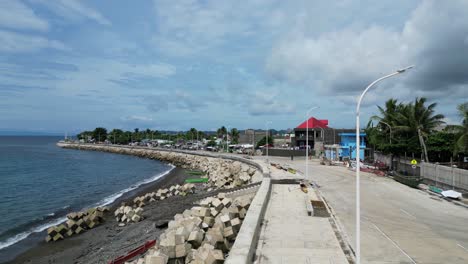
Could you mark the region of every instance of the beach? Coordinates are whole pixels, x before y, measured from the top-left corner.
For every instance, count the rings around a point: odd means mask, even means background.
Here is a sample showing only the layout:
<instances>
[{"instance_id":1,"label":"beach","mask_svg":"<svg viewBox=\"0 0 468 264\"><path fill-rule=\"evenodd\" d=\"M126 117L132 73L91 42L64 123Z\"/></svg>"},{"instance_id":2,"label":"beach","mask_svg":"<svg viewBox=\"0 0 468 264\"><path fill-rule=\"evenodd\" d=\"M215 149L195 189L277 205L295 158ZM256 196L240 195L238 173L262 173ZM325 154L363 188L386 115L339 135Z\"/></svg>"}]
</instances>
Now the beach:
<instances>
[{"instance_id":1,"label":"beach","mask_svg":"<svg viewBox=\"0 0 468 264\"><path fill-rule=\"evenodd\" d=\"M114 209L123 203L131 203L134 197L143 195L149 192L155 191L160 188L165 188L175 184L182 184L189 176L184 169L176 167L167 175L155 181L142 186L135 190L128 193L110 205L111 209L109 213L107 213L103 224L82 234L68 238L62 241L47 243L43 241L36 246L19 255L14 260L5 263L15 264L24 263L91 263L106 263L110 260L127 252L143 244L149 240L157 239L165 229L156 227L160 224L173 219L174 215L192 207L195 202L207 197L216 195L226 190L220 189L216 189L208 192L198 186L196 193L185 196L173 196L161 201L150 203L144 207L144 220L137 223L131 223L124 227L119 227L117 222L113 216ZM239 188L234 188L230 190L231 192L248 186L243 186ZM46 237L46 232L40 232L41 237Z\"/></svg>"},{"instance_id":2,"label":"beach","mask_svg":"<svg viewBox=\"0 0 468 264\"><path fill-rule=\"evenodd\" d=\"M42 241L36 246L19 255L12 261L6 263L105 263L113 257L121 255L148 240L156 239L163 230L155 227L155 223L162 220L170 220L175 214L193 206L193 202L206 196L207 192L199 191L195 194L183 197L179 196L175 196L165 200L149 204L145 206L143 215L145 219L138 223L131 223L124 227L119 227L113 216L113 211L123 202L129 203L133 198L158 189L168 187L175 184L181 184L188 176L183 168L175 168L167 175L153 182L144 185L139 188L124 195L110 205L111 209L106 215L105 222L101 225L80 235L71 237L61 241L49 243ZM45 231L38 234L45 238L46 234Z\"/></svg>"},{"instance_id":3,"label":"beach","mask_svg":"<svg viewBox=\"0 0 468 264\"><path fill-rule=\"evenodd\" d=\"M208 157L204 154L195 155L137 148L117 148L105 146L91 145L57 144L61 147L109 152L130 155L157 160L161 162L175 166L170 172L154 181L140 186L126 193L109 205L110 211L104 215L104 222L96 227L83 233L59 241L46 243L46 231L34 234L35 243L30 245L13 259L5 263L106 263L115 258L126 254L130 251L150 240L156 240L167 230L167 224L174 216L192 208L196 203L207 197L212 197L229 189L229 192L251 187L253 185L259 186L262 175L255 167L235 161L229 161L213 157ZM131 222L123 226L114 218L114 211L123 204L132 206L135 197L155 192L161 189L184 183L185 179L195 177L187 171L193 169L204 171L210 179L208 184L195 184L194 192L187 195L175 195L162 200L157 200L146 204L143 208L142 221L135 223Z\"/></svg>"}]
</instances>

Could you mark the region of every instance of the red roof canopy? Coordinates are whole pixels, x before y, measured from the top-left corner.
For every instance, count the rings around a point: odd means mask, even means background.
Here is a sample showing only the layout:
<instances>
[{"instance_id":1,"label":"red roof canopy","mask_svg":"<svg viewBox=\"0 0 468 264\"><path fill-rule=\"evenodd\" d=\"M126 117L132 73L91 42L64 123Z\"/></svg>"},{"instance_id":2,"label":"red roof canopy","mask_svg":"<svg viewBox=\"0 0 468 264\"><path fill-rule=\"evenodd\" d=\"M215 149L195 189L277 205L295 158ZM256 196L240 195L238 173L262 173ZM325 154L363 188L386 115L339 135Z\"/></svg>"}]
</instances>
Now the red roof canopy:
<instances>
[{"instance_id":1,"label":"red roof canopy","mask_svg":"<svg viewBox=\"0 0 468 264\"><path fill-rule=\"evenodd\" d=\"M310 128L328 128L328 120L319 120L313 117L311 117L311 118L306 121L305 121L298 126L297 128L306 129L307 127Z\"/></svg>"}]
</instances>

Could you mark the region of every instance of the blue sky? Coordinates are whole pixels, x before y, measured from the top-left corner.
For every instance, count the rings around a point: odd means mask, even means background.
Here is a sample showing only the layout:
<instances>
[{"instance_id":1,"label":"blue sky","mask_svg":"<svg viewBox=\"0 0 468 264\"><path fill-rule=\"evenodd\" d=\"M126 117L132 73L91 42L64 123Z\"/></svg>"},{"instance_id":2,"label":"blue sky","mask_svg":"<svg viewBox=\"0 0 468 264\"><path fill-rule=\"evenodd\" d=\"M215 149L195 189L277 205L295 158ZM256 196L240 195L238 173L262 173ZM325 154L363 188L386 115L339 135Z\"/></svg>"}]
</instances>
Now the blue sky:
<instances>
[{"instance_id":1,"label":"blue sky","mask_svg":"<svg viewBox=\"0 0 468 264\"><path fill-rule=\"evenodd\" d=\"M454 106L468 99L468 1L395 0L391 1L271 1L263 0L241 1L192 0L170 1L155 1L1 0L0 6L0 130L26 130L70 133L99 126L128 129L137 127L167 130L184 130L194 127L205 130L216 129L222 125L241 128L264 128L266 119L272 121L272 128L292 128L303 121L306 109L316 105L321 107L312 114L321 119L329 119L332 127L353 127L356 97L369 82L400 67L415 64L416 68L406 74L388 80L367 95L362 110L363 125L376 110L375 106L392 97L407 101L421 95L439 103L438 110L446 116L449 123L459 122Z\"/></svg>"}]
</instances>

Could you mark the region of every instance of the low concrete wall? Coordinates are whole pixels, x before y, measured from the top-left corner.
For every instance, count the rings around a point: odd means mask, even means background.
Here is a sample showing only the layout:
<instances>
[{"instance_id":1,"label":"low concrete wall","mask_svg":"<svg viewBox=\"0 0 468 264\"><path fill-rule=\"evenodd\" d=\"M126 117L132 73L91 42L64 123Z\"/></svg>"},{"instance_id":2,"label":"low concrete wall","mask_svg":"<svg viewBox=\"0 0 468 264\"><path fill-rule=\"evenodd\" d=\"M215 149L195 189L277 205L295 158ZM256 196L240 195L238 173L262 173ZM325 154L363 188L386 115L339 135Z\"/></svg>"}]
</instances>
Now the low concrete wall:
<instances>
[{"instance_id":1,"label":"low concrete wall","mask_svg":"<svg viewBox=\"0 0 468 264\"><path fill-rule=\"evenodd\" d=\"M281 149L269 149L268 152L269 156L279 156L283 157L300 156L306 156L306 154L305 150L299 150ZM264 148L262 151L263 155L266 155L266 151ZM312 156L314 155L314 151L312 150L310 154Z\"/></svg>"},{"instance_id":2,"label":"low concrete wall","mask_svg":"<svg viewBox=\"0 0 468 264\"><path fill-rule=\"evenodd\" d=\"M225 263L228 264L237 264L252 263L254 260L254 256L257 246L258 240L260 233L260 226L265 213L271 193L271 179L266 177L263 180L261 185L249 208L248 212L244 220L241 228L227 259Z\"/></svg>"},{"instance_id":3,"label":"low concrete wall","mask_svg":"<svg viewBox=\"0 0 468 264\"><path fill-rule=\"evenodd\" d=\"M464 192L468 191L468 170L466 170L435 164L422 162L421 165L422 177L426 180L428 180L434 184L447 189L454 189L459 190Z\"/></svg>"},{"instance_id":4,"label":"low concrete wall","mask_svg":"<svg viewBox=\"0 0 468 264\"><path fill-rule=\"evenodd\" d=\"M265 163L260 163L241 157L228 154L222 154L207 152L189 151L141 147L121 146L115 146L105 145L105 147L117 148L138 149L181 153L191 155L195 155L214 158L230 159L231 160L242 162L255 167L261 171L263 175L262 182L250 206L239 232L227 258L225 263L229 264L248 263L252 263L257 246L258 240L260 233L260 227L263 217L264 217L271 193L271 185L270 172L268 167ZM81 144L59 143L57 145L61 147L69 147L71 144L75 148L79 149L79 145L88 146L93 144ZM100 145L94 145L98 150Z\"/></svg>"}]
</instances>

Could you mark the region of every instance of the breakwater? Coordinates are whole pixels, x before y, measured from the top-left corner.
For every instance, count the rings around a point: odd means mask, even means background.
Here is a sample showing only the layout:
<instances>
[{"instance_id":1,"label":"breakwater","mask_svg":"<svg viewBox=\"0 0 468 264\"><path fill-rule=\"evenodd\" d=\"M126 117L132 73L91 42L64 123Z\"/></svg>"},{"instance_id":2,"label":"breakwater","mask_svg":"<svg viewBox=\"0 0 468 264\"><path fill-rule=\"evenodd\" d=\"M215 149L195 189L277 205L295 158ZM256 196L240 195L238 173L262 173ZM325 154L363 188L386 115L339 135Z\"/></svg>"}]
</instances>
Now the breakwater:
<instances>
[{"instance_id":1,"label":"breakwater","mask_svg":"<svg viewBox=\"0 0 468 264\"><path fill-rule=\"evenodd\" d=\"M215 153L208 153L181 151L142 148L136 147L81 144L80 144L59 143L59 147L87 150L101 151L131 155L147 158L162 160L183 168L197 169L205 172L209 179L208 183L215 188L229 189L249 182L261 181L260 187L252 201L247 215L246 215L235 241L230 251L229 258L225 260L228 263L251 263L253 259L258 238L260 227L270 195L271 189L271 182L269 176L269 169L264 163L242 158L238 156L226 155Z\"/></svg>"},{"instance_id":2,"label":"breakwater","mask_svg":"<svg viewBox=\"0 0 468 264\"><path fill-rule=\"evenodd\" d=\"M228 158L221 158L215 155L209 156L208 154L202 155L195 153L179 152L153 149L129 147L87 144L58 143L57 145L64 148L109 152L119 154L132 155L145 158L154 159L170 163L178 167L189 169L199 170L205 173L208 178L208 184L214 188L223 188L228 189L241 186L249 183L261 181L263 177L262 173L257 167L252 164L248 164Z\"/></svg>"}]
</instances>

